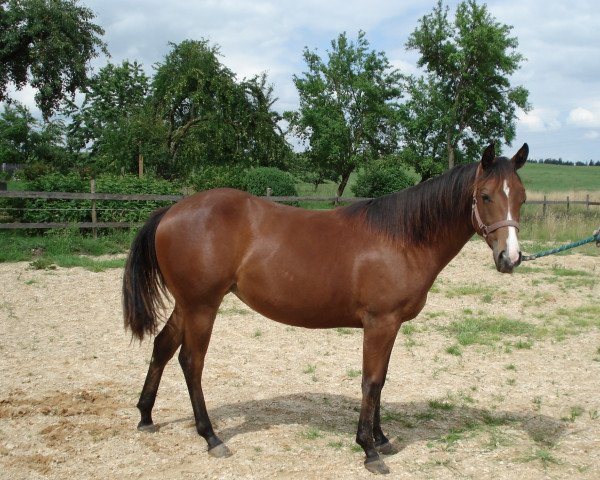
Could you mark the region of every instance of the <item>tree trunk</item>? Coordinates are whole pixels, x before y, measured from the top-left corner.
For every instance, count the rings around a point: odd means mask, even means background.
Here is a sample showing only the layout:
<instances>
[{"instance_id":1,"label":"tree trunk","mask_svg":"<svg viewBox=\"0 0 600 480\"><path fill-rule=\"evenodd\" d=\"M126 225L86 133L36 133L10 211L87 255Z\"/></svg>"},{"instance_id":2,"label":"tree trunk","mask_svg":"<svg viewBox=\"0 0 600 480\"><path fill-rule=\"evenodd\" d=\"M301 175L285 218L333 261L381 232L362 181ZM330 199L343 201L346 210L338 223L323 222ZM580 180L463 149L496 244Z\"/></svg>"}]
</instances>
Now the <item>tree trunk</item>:
<instances>
[{"instance_id":1,"label":"tree trunk","mask_svg":"<svg viewBox=\"0 0 600 480\"><path fill-rule=\"evenodd\" d=\"M448 162L448 168L450 169L454 167L455 163L455 149L454 147L449 140L447 140L447 144Z\"/></svg>"},{"instance_id":2,"label":"tree trunk","mask_svg":"<svg viewBox=\"0 0 600 480\"><path fill-rule=\"evenodd\" d=\"M349 179L351 172L352 174L352 169L350 171L343 173L341 177L341 181L337 189L337 196L340 197L342 196Z\"/></svg>"}]
</instances>

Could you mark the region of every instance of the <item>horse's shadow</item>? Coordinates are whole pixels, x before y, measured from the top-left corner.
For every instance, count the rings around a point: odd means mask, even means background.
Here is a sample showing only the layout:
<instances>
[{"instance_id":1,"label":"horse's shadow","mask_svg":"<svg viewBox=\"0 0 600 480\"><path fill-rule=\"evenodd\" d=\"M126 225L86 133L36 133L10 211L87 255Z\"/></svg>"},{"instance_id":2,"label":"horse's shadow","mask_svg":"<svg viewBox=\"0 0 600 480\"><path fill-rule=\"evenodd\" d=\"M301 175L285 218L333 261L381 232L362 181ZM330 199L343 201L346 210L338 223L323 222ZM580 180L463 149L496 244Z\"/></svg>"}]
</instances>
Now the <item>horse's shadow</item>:
<instances>
[{"instance_id":1,"label":"horse's shadow","mask_svg":"<svg viewBox=\"0 0 600 480\"><path fill-rule=\"evenodd\" d=\"M563 421L533 412L495 411L463 404L457 405L450 402L436 403L422 401L404 403L382 402L382 427L398 451L415 442L443 440L461 432L490 429L500 426L510 426L525 431L534 442L545 445L554 445L564 433L565 426ZM226 442L238 435L266 430L275 425L297 424L326 433L351 437L355 434L360 406L360 399L341 395L321 393L307 393L280 396L264 399L243 401L221 405L209 411L219 436ZM192 420L186 418L156 424L158 428ZM229 420L242 417L242 421L228 427Z\"/></svg>"}]
</instances>

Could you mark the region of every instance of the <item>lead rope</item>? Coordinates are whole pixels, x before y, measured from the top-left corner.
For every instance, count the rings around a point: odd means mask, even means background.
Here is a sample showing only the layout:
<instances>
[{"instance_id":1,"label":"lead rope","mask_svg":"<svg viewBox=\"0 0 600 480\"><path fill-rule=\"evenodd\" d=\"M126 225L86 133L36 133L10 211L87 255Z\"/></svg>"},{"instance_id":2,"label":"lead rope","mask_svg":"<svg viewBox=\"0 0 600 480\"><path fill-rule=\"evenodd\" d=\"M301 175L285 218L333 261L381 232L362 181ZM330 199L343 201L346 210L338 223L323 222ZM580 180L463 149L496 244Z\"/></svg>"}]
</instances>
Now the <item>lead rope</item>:
<instances>
[{"instance_id":1,"label":"lead rope","mask_svg":"<svg viewBox=\"0 0 600 480\"><path fill-rule=\"evenodd\" d=\"M547 256L561 252L570 249L592 242L596 241L596 246L600 247L600 228L593 232L592 236L586 238L578 241L567 244L557 248L552 249L539 252L531 255L523 256L521 261L529 261L534 260L541 257Z\"/></svg>"}]
</instances>

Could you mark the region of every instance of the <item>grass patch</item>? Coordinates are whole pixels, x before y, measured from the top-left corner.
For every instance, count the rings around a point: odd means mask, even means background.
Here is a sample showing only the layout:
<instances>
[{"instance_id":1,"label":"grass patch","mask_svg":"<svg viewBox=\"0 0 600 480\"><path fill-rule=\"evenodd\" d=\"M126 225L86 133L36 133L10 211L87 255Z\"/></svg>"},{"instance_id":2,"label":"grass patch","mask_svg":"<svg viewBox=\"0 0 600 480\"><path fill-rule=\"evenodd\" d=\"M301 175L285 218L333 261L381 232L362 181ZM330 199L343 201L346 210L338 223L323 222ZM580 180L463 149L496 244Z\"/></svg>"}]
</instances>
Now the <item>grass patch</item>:
<instances>
[{"instance_id":1,"label":"grass patch","mask_svg":"<svg viewBox=\"0 0 600 480\"><path fill-rule=\"evenodd\" d=\"M572 406L570 409L569 415L561 418L564 421L572 423L579 417L582 416L585 411L582 407L578 406Z\"/></svg>"},{"instance_id":2,"label":"grass patch","mask_svg":"<svg viewBox=\"0 0 600 480\"><path fill-rule=\"evenodd\" d=\"M315 440L323 437L324 435L320 430L315 427L310 427L301 434L302 437L309 440Z\"/></svg>"},{"instance_id":3,"label":"grass patch","mask_svg":"<svg viewBox=\"0 0 600 480\"><path fill-rule=\"evenodd\" d=\"M446 348L446 353L447 353L454 356L462 356L462 352L459 346L457 345L452 345Z\"/></svg>"},{"instance_id":4,"label":"grass patch","mask_svg":"<svg viewBox=\"0 0 600 480\"><path fill-rule=\"evenodd\" d=\"M477 285L465 285L447 289L446 294L445 292L446 297L451 299L456 297L469 295L486 297L490 299L490 302L493 297L494 293L498 293L496 289L489 287Z\"/></svg>"},{"instance_id":5,"label":"grass patch","mask_svg":"<svg viewBox=\"0 0 600 480\"><path fill-rule=\"evenodd\" d=\"M542 464L545 470L552 464L560 464L561 462L553 456L549 450L545 449L538 449L533 452L529 455L521 459L522 462L540 461Z\"/></svg>"},{"instance_id":6,"label":"grass patch","mask_svg":"<svg viewBox=\"0 0 600 480\"><path fill-rule=\"evenodd\" d=\"M600 305L585 305L573 308L560 308L552 315L545 317L546 324L545 329L547 335L554 336L558 341L562 340L569 335L576 335L594 328L600 328Z\"/></svg>"},{"instance_id":7,"label":"grass patch","mask_svg":"<svg viewBox=\"0 0 600 480\"><path fill-rule=\"evenodd\" d=\"M338 327L340 328L335 328L335 331L340 335L350 335L354 334L356 330L354 329L343 327Z\"/></svg>"},{"instance_id":8,"label":"grass patch","mask_svg":"<svg viewBox=\"0 0 600 480\"><path fill-rule=\"evenodd\" d=\"M99 260L92 257L121 254L127 251L133 239L134 232L124 231L113 232L100 236L96 239L72 230L51 230L41 235L28 235L23 232L0 232L0 263L26 261L31 263L32 268L39 269L49 269L53 265L65 268L79 267L94 271L103 271L110 268L124 268L125 258L103 259Z\"/></svg>"},{"instance_id":9,"label":"grass patch","mask_svg":"<svg viewBox=\"0 0 600 480\"><path fill-rule=\"evenodd\" d=\"M492 345L507 336L535 335L536 331L536 327L529 323L518 320L509 319L503 316L496 317L484 315L467 314L463 319L452 322L449 326L445 328L454 334L459 344L465 346L476 344L487 345Z\"/></svg>"},{"instance_id":10,"label":"grass patch","mask_svg":"<svg viewBox=\"0 0 600 480\"><path fill-rule=\"evenodd\" d=\"M454 409L455 408L454 404L444 400L430 400L428 403L428 407L432 410L450 411Z\"/></svg>"}]
</instances>

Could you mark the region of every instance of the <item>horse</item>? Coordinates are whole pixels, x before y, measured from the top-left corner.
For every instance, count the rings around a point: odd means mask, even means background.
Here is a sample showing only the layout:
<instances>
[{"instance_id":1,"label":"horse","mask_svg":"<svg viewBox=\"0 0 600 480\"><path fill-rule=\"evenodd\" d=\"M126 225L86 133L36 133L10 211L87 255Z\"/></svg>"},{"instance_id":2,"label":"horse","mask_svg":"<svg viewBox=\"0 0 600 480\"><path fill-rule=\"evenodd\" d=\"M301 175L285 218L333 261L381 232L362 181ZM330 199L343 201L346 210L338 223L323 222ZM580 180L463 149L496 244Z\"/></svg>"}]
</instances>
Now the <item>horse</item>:
<instances>
[{"instance_id":1,"label":"horse","mask_svg":"<svg viewBox=\"0 0 600 480\"><path fill-rule=\"evenodd\" d=\"M316 329L340 327L363 328L362 396L356 440L365 452L364 466L372 473L390 473L381 456L398 452L381 429L380 400L394 343L401 324L419 315L435 278L475 233L483 237L491 249L497 271L510 274L522 259L518 239L520 209L525 200L525 190L517 173L528 157L527 143L510 159L496 156L494 144L486 147L480 161L457 166L442 175L393 194L326 211L314 211L278 204L234 189L216 189L198 193L154 213L134 239L125 267L123 282L124 324L139 340L158 331L164 294L168 292L175 302L171 315L154 341L152 357L137 407L141 415L139 430L157 431L151 416L163 370L180 346L179 360L191 399L197 433L206 440L209 455L222 458L233 454L213 430L201 388L204 362L219 304L227 293L233 293L245 304L266 317L285 324Z\"/></svg>"}]
</instances>

